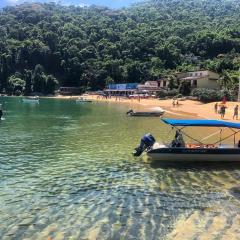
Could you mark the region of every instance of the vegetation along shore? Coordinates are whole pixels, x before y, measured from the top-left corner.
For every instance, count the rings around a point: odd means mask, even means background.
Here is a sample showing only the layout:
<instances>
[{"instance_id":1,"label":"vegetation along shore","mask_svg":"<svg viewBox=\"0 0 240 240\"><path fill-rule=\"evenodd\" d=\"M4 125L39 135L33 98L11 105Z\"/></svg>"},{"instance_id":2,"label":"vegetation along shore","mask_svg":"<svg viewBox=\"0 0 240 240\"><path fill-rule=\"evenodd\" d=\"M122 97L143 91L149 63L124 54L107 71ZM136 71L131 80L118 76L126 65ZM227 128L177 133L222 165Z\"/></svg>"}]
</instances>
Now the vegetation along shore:
<instances>
[{"instance_id":1,"label":"vegetation along shore","mask_svg":"<svg viewBox=\"0 0 240 240\"><path fill-rule=\"evenodd\" d=\"M227 1L196 1L190 0L170 1L164 0L162 1L151 1L139 3L127 8L114 10L104 7L93 6L87 7L63 6L54 3L44 4L37 3L31 4L23 4L13 7L5 7L0 13L0 92L10 94L30 94L34 92L45 94L51 94L60 86L79 87L81 91L102 89L110 83L131 82L139 83L148 80L155 80L165 76L172 80L171 88L180 88L174 77L175 72L189 71L199 69L207 69L220 74L220 83L223 88L235 91L237 87L237 72L240 66L239 56L240 48L240 30L239 26L240 10L240 2L235 0Z\"/></svg>"}]
</instances>

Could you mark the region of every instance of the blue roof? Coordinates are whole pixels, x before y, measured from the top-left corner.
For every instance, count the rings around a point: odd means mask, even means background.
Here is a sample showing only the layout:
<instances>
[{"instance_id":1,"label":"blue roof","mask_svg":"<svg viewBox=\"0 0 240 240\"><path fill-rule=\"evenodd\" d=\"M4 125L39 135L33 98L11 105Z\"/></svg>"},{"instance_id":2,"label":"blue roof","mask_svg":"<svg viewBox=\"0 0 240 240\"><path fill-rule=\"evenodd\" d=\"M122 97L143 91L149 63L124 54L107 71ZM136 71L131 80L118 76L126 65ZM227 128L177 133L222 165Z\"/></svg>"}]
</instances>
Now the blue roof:
<instances>
[{"instance_id":1,"label":"blue roof","mask_svg":"<svg viewBox=\"0 0 240 240\"><path fill-rule=\"evenodd\" d=\"M226 127L231 128L240 129L240 123L229 122L217 120L198 120L180 119L163 119L161 120L167 124L174 126L192 126L215 127Z\"/></svg>"}]
</instances>

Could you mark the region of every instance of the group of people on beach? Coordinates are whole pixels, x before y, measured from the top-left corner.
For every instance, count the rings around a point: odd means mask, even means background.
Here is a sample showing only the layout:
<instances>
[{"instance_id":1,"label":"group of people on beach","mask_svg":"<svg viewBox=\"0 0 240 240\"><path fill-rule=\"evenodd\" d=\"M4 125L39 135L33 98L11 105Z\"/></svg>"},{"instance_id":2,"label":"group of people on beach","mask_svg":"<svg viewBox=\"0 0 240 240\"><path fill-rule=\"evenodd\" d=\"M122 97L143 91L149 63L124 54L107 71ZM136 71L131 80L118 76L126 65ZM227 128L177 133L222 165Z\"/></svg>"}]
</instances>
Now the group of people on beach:
<instances>
[{"instance_id":1,"label":"group of people on beach","mask_svg":"<svg viewBox=\"0 0 240 240\"><path fill-rule=\"evenodd\" d=\"M226 109L227 109L226 103L220 103L222 104L215 103L214 108L216 114L220 114L222 120L223 119L224 119L226 113ZM236 105L233 110L233 119L237 119L238 120L239 107L240 106Z\"/></svg>"},{"instance_id":2,"label":"group of people on beach","mask_svg":"<svg viewBox=\"0 0 240 240\"><path fill-rule=\"evenodd\" d=\"M178 99L173 99L173 102L172 103L173 107L178 106L179 106L179 104Z\"/></svg>"}]
</instances>

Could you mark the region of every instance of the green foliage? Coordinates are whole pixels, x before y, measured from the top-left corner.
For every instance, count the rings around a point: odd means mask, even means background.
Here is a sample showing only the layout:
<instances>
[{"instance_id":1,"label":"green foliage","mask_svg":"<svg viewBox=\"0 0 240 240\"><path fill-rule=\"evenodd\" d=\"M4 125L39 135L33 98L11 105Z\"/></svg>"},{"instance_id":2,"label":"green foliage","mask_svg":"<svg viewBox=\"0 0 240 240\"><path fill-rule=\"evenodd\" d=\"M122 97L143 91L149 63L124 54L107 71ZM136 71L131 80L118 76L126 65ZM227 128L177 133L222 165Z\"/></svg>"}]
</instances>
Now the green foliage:
<instances>
[{"instance_id":1,"label":"green foliage","mask_svg":"<svg viewBox=\"0 0 240 240\"><path fill-rule=\"evenodd\" d=\"M9 77L8 82L8 88L7 88L10 93L13 94L19 95L23 93L25 89L25 81L20 78L15 76L16 75L11 75L13 76Z\"/></svg>"},{"instance_id":2,"label":"green foliage","mask_svg":"<svg viewBox=\"0 0 240 240\"><path fill-rule=\"evenodd\" d=\"M177 96L179 93L180 92L176 89L172 89L174 90L162 90L157 92L157 96L158 98L171 97Z\"/></svg>"},{"instance_id":3,"label":"green foliage","mask_svg":"<svg viewBox=\"0 0 240 240\"><path fill-rule=\"evenodd\" d=\"M184 96L188 96L191 92L191 86L189 81L181 81L180 85L179 86L179 93L183 95Z\"/></svg>"},{"instance_id":4,"label":"green foliage","mask_svg":"<svg viewBox=\"0 0 240 240\"><path fill-rule=\"evenodd\" d=\"M103 88L110 82L141 82L148 80L158 79L168 74L172 75L175 71L185 71L194 70L198 67L216 71L222 75L221 84L226 88L235 89L237 72L240 65L240 4L238 0L214 0L210 1L204 0L168 0L154 1L150 0L125 9L115 10L94 6L84 8L71 6L62 6L53 3L45 4L23 4L16 7L7 7L0 12L0 90L12 91L9 87L8 79L17 72L26 83L24 93L29 94L33 91L39 91L45 94L53 91L57 84L53 78L58 79L60 86L78 86L84 90L88 89L95 90ZM178 83L171 78L169 89L178 88Z\"/></svg>"},{"instance_id":5,"label":"green foliage","mask_svg":"<svg viewBox=\"0 0 240 240\"><path fill-rule=\"evenodd\" d=\"M159 98L163 98L167 96L167 91L165 90L161 90L157 92L157 97Z\"/></svg>"},{"instance_id":6,"label":"green foliage","mask_svg":"<svg viewBox=\"0 0 240 240\"><path fill-rule=\"evenodd\" d=\"M38 64L37 66L36 64L34 71L32 75L33 91L33 92L38 93L49 94L53 94L56 88L57 85L58 87L58 82L56 78L54 76L50 75L46 75L42 66Z\"/></svg>"},{"instance_id":7,"label":"green foliage","mask_svg":"<svg viewBox=\"0 0 240 240\"><path fill-rule=\"evenodd\" d=\"M233 96L232 92L225 90L221 90L221 91L210 89L200 88L196 88L195 90L194 88L191 94L193 96L198 97L199 100L203 102L220 101L224 98L222 97L226 97L227 100L233 100Z\"/></svg>"},{"instance_id":8,"label":"green foliage","mask_svg":"<svg viewBox=\"0 0 240 240\"><path fill-rule=\"evenodd\" d=\"M55 90L59 83L58 82L56 78L52 75L48 75L46 79L46 87L44 91L45 94L53 94Z\"/></svg>"},{"instance_id":9,"label":"green foliage","mask_svg":"<svg viewBox=\"0 0 240 240\"><path fill-rule=\"evenodd\" d=\"M177 78L173 75L170 75L168 78L169 81L168 88L171 90L178 88Z\"/></svg>"}]
</instances>

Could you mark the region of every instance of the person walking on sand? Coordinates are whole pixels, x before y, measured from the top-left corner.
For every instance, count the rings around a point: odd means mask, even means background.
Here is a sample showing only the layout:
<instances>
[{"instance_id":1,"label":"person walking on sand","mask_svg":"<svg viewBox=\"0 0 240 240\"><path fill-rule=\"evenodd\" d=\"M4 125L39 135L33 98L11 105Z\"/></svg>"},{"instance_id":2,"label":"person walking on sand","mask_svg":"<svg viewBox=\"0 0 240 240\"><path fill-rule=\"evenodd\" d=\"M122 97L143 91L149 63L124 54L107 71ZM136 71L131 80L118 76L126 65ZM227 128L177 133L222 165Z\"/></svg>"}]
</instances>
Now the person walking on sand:
<instances>
[{"instance_id":1,"label":"person walking on sand","mask_svg":"<svg viewBox=\"0 0 240 240\"><path fill-rule=\"evenodd\" d=\"M239 106L237 104L234 108L234 112L233 119L235 119L235 116L237 120L238 118L238 112Z\"/></svg>"},{"instance_id":2,"label":"person walking on sand","mask_svg":"<svg viewBox=\"0 0 240 240\"><path fill-rule=\"evenodd\" d=\"M226 111L226 106L224 105L222 105L220 109L221 120L222 119L224 119Z\"/></svg>"},{"instance_id":3,"label":"person walking on sand","mask_svg":"<svg viewBox=\"0 0 240 240\"><path fill-rule=\"evenodd\" d=\"M214 108L216 115L218 112L218 103L215 103Z\"/></svg>"},{"instance_id":4,"label":"person walking on sand","mask_svg":"<svg viewBox=\"0 0 240 240\"><path fill-rule=\"evenodd\" d=\"M173 107L175 107L175 100L174 98L172 103Z\"/></svg>"}]
</instances>

